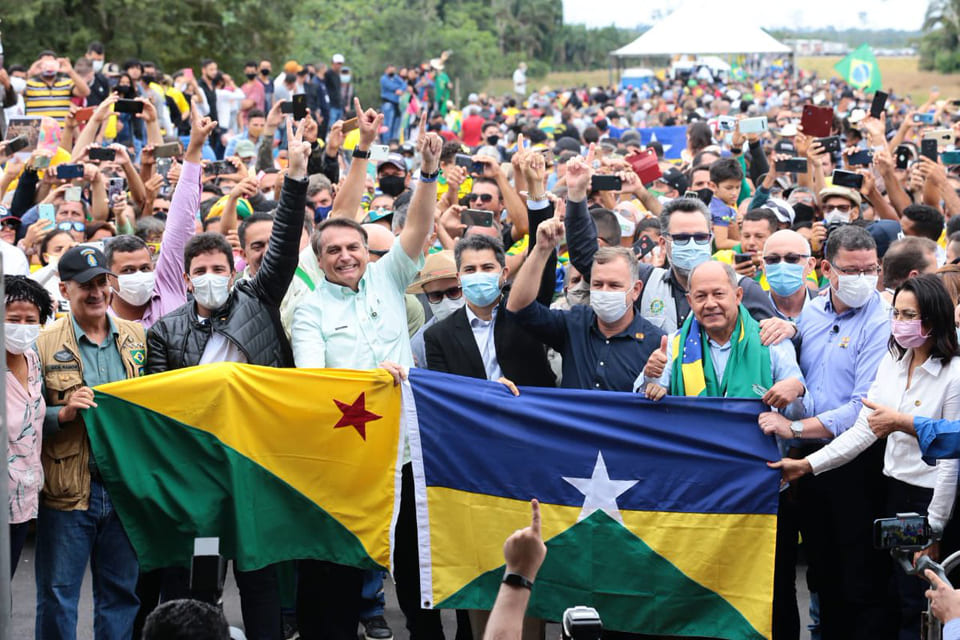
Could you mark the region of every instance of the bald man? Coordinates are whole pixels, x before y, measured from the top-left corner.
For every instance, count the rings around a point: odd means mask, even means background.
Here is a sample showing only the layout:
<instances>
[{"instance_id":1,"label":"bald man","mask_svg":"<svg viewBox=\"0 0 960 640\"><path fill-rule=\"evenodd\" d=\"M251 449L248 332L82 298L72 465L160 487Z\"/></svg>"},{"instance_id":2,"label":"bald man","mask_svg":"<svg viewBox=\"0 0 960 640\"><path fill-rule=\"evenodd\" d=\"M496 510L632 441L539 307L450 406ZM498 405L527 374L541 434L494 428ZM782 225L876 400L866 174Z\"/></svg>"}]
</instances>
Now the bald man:
<instances>
[{"instance_id":1,"label":"bald man","mask_svg":"<svg viewBox=\"0 0 960 640\"><path fill-rule=\"evenodd\" d=\"M799 317L808 299L815 295L815 288L807 287L808 278L815 268L816 260L812 257L809 243L803 236L793 230L780 230L771 235L763 246L763 269L770 287L770 297L780 318L793 322Z\"/></svg>"}]
</instances>

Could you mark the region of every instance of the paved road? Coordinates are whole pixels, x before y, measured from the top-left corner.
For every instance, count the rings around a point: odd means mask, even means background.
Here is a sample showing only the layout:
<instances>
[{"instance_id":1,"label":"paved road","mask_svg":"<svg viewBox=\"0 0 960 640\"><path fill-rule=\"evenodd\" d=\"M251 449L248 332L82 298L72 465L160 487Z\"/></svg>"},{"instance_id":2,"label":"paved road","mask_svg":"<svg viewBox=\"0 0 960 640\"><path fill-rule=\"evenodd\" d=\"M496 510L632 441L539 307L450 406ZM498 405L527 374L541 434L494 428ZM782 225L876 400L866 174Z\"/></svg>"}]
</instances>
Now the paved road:
<instances>
[{"instance_id":1,"label":"paved road","mask_svg":"<svg viewBox=\"0 0 960 640\"><path fill-rule=\"evenodd\" d=\"M34 636L35 594L33 538L31 538L23 552L13 583L13 621L11 638L26 640ZM92 640L92 600L90 574L88 570L83 586L79 607L78 640ZM388 580L385 586L387 602L385 617L393 630L397 640L407 640L408 636L404 627L404 620L391 584ZM224 610L230 624L242 629L239 598L232 571L227 571L224 598ZM797 585L802 624L804 629L809 620L807 613L809 598L801 570ZM442 615L446 638L453 639L456 628L455 614L451 611L443 611ZM555 625L548 625L547 638L551 639L559 637L559 628ZM809 637L804 631L802 638Z\"/></svg>"}]
</instances>

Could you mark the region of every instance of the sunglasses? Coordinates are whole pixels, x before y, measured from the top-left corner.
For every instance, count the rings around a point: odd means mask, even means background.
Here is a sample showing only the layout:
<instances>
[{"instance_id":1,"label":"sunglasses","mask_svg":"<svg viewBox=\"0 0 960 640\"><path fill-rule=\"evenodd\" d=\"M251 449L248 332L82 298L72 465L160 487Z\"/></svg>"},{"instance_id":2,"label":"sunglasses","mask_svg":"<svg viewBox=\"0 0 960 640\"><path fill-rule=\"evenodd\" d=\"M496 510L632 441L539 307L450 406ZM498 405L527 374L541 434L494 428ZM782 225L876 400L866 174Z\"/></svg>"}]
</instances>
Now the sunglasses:
<instances>
[{"instance_id":1,"label":"sunglasses","mask_svg":"<svg viewBox=\"0 0 960 640\"><path fill-rule=\"evenodd\" d=\"M838 205L833 205L824 209L824 214L828 213L832 211L838 211L842 213L847 213L851 211L853 205L847 204L842 204Z\"/></svg>"},{"instance_id":2,"label":"sunglasses","mask_svg":"<svg viewBox=\"0 0 960 640\"><path fill-rule=\"evenodd\" d=\"M77 221L64 221L59 223L58 223L56 228L61 231L70 231L81 232L85 231L85 223Z\"/></svg>"},{"instance_id":3,"label":"sunglasses","mask_svg":"<svg viewBox=\"0 0 960 640\"><path fill-rule=\"evenodd\" d=\"M801 254L789 253L783 256L775 254L763 255L764 262L768 265L774 265L779 264L782 260L790 264L798 264L811 256L808 254Z\"/></svg>"},{"instance_id":4,"label":"sunglasses","mask_svg":"<svg viewBox=\"0 0 960 640\"><path fill-rule=\"evenodd\" d=\"M683 246L687 245L692 240L698 245L704 245L709 244L712 239L712 233L678 233L676 234L666 234L676 245Z\"/></svg>"},{"instance_id":5,"label":"sunglasses","mask_svg":"<svg viewBox=\"0 0 960 640\"><path fill-rule=\"evenodd\" d=\"M472 202L478 199L484 203L491 203L493 200L493 195L484 193L484 194L471 193L466 196L467 200Z\"/></svg>"},{"instance_id":6,"label":"sunglasses","mask_svg":"<svg viewBox=\"0 0 960 640\"><path fill-rule=\"evenodd\" d=\"M429 292L425 292L428 301L432 303L438 303L442 301L444 297L445 297L451 300L456 300L461 298L462 294L462 288L459 286L455 286L445 290Z\"/></svg>"}]
</instances>

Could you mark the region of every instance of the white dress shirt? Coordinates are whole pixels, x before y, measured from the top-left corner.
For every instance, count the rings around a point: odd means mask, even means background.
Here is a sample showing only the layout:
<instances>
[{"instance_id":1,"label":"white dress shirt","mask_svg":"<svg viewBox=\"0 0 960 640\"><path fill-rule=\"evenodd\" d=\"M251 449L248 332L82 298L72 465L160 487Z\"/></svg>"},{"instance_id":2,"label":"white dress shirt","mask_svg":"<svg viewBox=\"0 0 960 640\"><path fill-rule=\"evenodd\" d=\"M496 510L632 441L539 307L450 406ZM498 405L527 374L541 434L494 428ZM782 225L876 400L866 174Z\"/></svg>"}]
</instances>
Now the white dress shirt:
<instances>
[{"instance_id":1,"label":"white dress shirt","mask_svg":"<svg viewBox=\"0 0 960 640\"><path fill-rule=\"evenodd\" d=\"M469 305L465 305L467 317L480 353L488 380L496 381L503 376L496 354L494 330L498 306L493 306L491 319L487 321L483 320L473 313Z\"/></svg>"},{"instance_id":2,"label":"white dress shirt","mask_svg":"<svg viewBox=\"0 0 960 640\"><path fill-rule=\"evenodd\" d=\"M907 375L914 351L910 348L901 360L897 360L888 352L882 359L874 382L866 396L871 401L911 415L950 420L960 419L960 357L954 357L945 367L939 359L929 358L914 371L909 390L907 386ZM887 437L883 474L913 486L935 489L928 511L928 518L934 530L941 531L950 516L956 490L958 467L958 460L938 460L936 466L930 466L923 462L917 439L902 432L894 432ZM863 406L853 427L843 433L826 446L807 457L816 475L848 463L877 440L866 420L873 410Z\"/></svg>"}]
</instances>

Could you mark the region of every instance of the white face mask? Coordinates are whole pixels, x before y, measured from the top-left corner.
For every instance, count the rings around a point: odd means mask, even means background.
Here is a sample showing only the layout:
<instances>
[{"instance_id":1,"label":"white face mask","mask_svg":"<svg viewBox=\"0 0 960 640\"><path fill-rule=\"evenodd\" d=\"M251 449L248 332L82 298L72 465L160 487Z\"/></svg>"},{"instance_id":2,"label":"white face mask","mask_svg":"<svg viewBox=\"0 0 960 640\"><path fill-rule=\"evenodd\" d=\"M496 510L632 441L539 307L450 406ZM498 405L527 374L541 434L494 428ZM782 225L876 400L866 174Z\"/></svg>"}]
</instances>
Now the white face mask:
<instances>
[{"instance_id":1,"label":"white face mask","mask_svg":"<svg viewBox=\"0 0 960 640\"><path fill-rule=\"evenodd\" d=\"M824 221L825 225L844 224L850 223L851 212L844 213L836 209L824 209Z\"/></svg>"},{"instance_id":2,"label":"white face mask","mask_svg":"<svg viewBox=\"0 0 960 640\"><path fill-rule=\"evenodd\" d=\"M17 94L21 94L25 91L27 83L26 79L21 78L12 76L9 79L12 87Z\"/></svg>"},{"instance_id":3,"label":"white face mask","mask_svg":"<svg viewBox=\"0 0 960 640\"><path fill-rule=\"evenodd\" d=\"M437 321L442 321L464 306L466 297L462 296L454 301L445 296L439 303L428 302L433 314L437 319Z\"/></svg>"},{"instance_id":4,"label":"white face mask","mask_svg":"<svg viewBox=\"0 0 960 640\"><path fill-rule=\"evenodd\" d=\"M230 285L230 277L210 273L190 278L194 288L193 293L196 302L203 307L210 310L215 310L221 308L225 303L229 297Z\"/></svg>"},{"instance_id":5,"label":"white face mask","mask_svg":"<svg viewBox=\"0 0 960 640\"><path fill-rule=\"evenodd\" d=\"M141 306L147 304L153 296L156 277L155 272L138 272L130 274L123 274L118 276L119 290L114 292L122 299L133 306Z\"/></svg>"},{"instance_id":6,"label":"white face mask","mask_svg":"<svg viewBox=\"0 0 960 640\"><path fill-rule=\"evenodd\" d=\"M40 333L40 324L4 323L4 328L5 346L7 351L14 354L21 354L33 347Z\"/></svg>"},{"instance_id":7,"label":"white face mask","mask_svg":"<svg viewBox=\"0 0 960 640\"><path fill-rule=\"evenodd\" d=\"M839 275L836 293L842 302L853 308L857 308L861 307L868 302L871 296L876 289L878 281L878 276L874 275Z\"/></svg>"},{"instance_id":8,"label":"white face mask","mask_svg":"<svg viewBox=\"0 0 960 640\"><path fill-rule=\"evenodd\" d=\"M104 65L104 60L91 60L92 68L95 73L99 73L102 69Z\"/></svg>"},{"instance_id":9,"label":"white face mask","mask_svg":"<svg viewBox=\"0 0 960 640\"><path fill-rule=\"evenodd\" d=\"M608 324L614 323L623 318L627 311L627 305L626 292L622 291L614 291L590 290L590 306L597 315L600 320Z\"/></svg>"}]
</instances>

